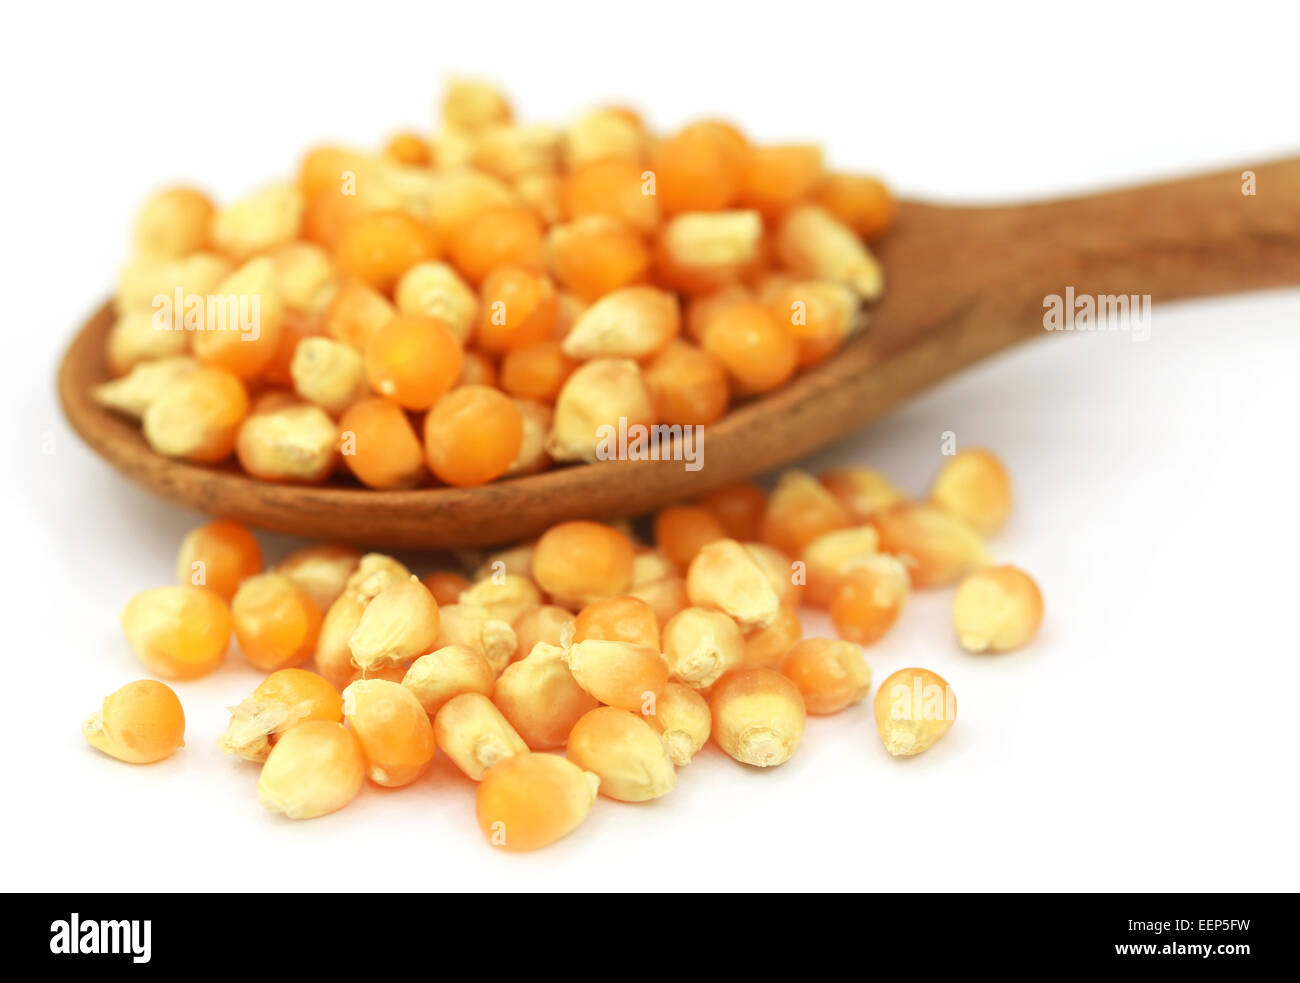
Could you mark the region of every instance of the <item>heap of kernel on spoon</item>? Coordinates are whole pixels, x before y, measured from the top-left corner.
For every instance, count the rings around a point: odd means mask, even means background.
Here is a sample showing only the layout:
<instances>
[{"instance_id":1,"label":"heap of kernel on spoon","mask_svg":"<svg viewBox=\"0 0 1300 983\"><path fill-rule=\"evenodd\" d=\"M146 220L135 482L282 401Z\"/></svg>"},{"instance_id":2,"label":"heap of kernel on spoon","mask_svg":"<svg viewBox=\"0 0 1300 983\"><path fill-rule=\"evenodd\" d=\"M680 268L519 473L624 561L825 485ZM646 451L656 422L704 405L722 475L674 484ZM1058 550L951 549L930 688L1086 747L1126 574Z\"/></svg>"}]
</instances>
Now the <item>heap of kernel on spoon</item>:
<instances>
[{"instance_id":1,"label":"heap of kernel on spoon","mask_svg":"<svg viewBox=\"0 0 1300 983\"><path fill-rule=\"evenodd\" d=\"M825 172L819 148L805 145L754 146L732 125L707 120L659 137L628 109L597 109L564 128L517 124L503 95L482 83L460 82L446 93L438 137L399 133L379 154L325 145L305 154L297 174L220 209L194 188L164 190L145 203L135 231L135 254L120 276L105 360L115 378L94 390L100 404L139 420L150 447L168 457L213 465L234 456L248 475L270 482L320 483L341 472L376 490L435 484L469 486L597 457L602 426L707 425L722 417L734 400L771 391L834 353L865 321L864 307L882 294L883 276L866 243L886 233L896 209L888 190L874 178Z\"/></svg>"},{"instance_id":2,"label":"heap of kernel on spoon","mask_svg":"<svg viewBox=\"0 0 1300 983\"><path fill-rule=\"evenodd\" d=\"M121 617L126 639L152 674L179 681L214 672L224 660L232 631L246 661L269 675L232 713L220 747L261 767L256 793L266 808L295 820L321 816L351 803L366 781L397 788L418 780L439 750L477 786L477 820L490 845L510 851L535 850L580 826L598 794L627 803L663 797L707 740L744 765L770 768L789 760L803 738L806 714L834 714L864 701L872 681L863 650L894 626L910 590L957 583L951 619L959 645L972 652L1009 652L1033 638L1043 614L1036 582L1016 567L990 565L984 539L1004 522L1011 507L1011 487L1003 465L986 450L968 449L946 460L925 501L910 501L880 473L863 468L784 473L770 494L755 484L735 484L691 504L667 507L654 516L652 546L621 524L568 521L515 548L462 558L461 569L432 571L420 579L392 557L335 546L307 546L265 571L258 541L239 524L217 520L193 530L180 546L176 585L151 589L131 599ZM126 762L163 760L183 744L185 717L176 694L161 682L140 679L117 690L82 727L90 744ZM877 689L872 709L884 747L893 756L914 756L936 744L954 724L957 701L946 679L914 666L892 673ZM807 605L827 610L839 638L803 638L799 612Z\"/></svg>"}]
</instances>

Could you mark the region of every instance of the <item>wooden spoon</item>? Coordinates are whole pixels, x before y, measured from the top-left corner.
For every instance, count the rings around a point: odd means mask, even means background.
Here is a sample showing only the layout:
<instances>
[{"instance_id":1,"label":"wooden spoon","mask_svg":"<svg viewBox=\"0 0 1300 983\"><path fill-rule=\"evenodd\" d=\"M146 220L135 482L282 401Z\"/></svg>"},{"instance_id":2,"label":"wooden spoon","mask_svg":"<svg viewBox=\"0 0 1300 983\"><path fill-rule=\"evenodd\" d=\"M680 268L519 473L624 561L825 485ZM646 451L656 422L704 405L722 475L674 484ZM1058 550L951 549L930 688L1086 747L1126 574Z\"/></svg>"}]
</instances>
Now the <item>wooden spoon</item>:
<instances>
[{"instance_id":1,"label":"wooden spoon","mask_svg":"<svg viewBox=\"0 0 1300 983\"><path fill-rule=\"evenodd\" d=\"M688 472L680 461L613 461L566 467L473 489L439 488L379 492L344 483L307 487L260 482L229 468L200 467L164 458L147 447L137 424L100 407L90 397L90 387L109 378L103 346L114 316L108 303L86 323L67 351L59 373L60 399L71 426L109 463L156 494L200 511L314 539L387 547L432 548L494 545L531 537L559 520L631 516L702 494L788 462L881 415L907 397L976 361L1023 339L1050 335L1043 327L1044 298L1073 287L1076 295L1149 295L1155 302L1300 283L1300 158L1252 167L1257 195L1244 194L1243 169L1074 199L1000 207L942 207L904 201L894 230L877 249L886 271L886 293L865 333L839 353L777 392L739 406L705 431L701 469Z\"/></svg>"}]
</instances>

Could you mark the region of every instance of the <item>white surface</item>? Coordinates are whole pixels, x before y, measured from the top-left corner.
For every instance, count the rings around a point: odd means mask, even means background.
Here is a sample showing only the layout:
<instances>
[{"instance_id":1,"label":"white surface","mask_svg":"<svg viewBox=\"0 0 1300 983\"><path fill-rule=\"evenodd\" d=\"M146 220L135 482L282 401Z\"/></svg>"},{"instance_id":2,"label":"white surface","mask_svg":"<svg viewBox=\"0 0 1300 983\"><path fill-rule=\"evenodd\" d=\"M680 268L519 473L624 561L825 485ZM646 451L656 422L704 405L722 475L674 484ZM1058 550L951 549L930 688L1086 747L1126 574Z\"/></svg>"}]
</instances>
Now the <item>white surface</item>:
<instances>
[{"instance_id":1,"label":"white surface","mask_svg":"<svg viewBox=\"0 0 1300 983\"><path fill-rule=\"evenodd\" d=\"M441 762L430 777L398 793L369 789L341 814L302 824L274 820L255 803L255 768L222 757L214 746L225 713L257 680L237 659L209 679L177 686L187 711L189 747L167 763L142 769L118 764L84 746L77 725L111 689L144 674L120 636L115 615L133 592L170 581L175 544L197 517L153 501L95 460L64 426L52 396L54 366L69 332L106 292L123 259L130 214L151 186L184 178L228 197L291 165L304 147L324 138L373 144L395 128L428 120L440 77L464 70L502 79L527 118L561 119L598 100L632 101L665 127L702 113L731 116L756 136L819 139L837 164L881 172L906 193L959 200L1063 193L1221 164L1254 163L1295 152L1294 24L1283 7L1200 14L1089 4L1086 15L966 5L942 13L806 3L713 12L711 5L527 5L505 15L488 4L394 7L374 2L330 12L225 3L205 14L168 4L136 9L20 5L11 12L3 74L6 191L2 263L10 348L0 368L11 433L4 475L6 708L0 719L9 774L0 822L0 883L4 888L113 890L328 889L1296 889L1296 735L1289 711L1300 680L1296 643L1296 369L1300 364L1300 290L1157 309L1149 343L1114 334L1044 340L968 373L810 463L871 462L919 492L937 465L940 432L997 449L1012 468L1020 503L995 552L1035 573L1048 600L1047 623L1032 648L999 659L964 656L948 637L948 590L915 598L898 629L867 653L878 680L903 664L927 664L947 677L959 695L959 720L945 741L913 761L887 758L865 705L810 724L803 749L773 773L745 770L711 749L681 773L678 791L650 806L598 802L584 829L555 847L527 857L496 855L476 831L472 791ZM267 537L272 557L291 544Z\"/></svg>"}]
</instances>

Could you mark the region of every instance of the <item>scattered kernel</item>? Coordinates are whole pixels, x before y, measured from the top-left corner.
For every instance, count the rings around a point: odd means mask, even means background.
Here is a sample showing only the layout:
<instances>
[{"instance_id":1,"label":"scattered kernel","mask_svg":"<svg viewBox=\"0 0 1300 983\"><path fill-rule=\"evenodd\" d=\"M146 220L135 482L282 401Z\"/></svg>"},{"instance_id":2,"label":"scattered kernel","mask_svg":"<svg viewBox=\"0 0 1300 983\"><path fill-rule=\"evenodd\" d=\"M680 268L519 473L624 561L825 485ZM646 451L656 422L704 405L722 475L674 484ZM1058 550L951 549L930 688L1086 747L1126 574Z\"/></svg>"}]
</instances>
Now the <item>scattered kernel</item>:
<instances>
[{"instance_id":1,"label":"scattered kernel","mask_svg":"<svg viewBox=\"0 0 1300 983\"><path fill-rule=\"evenodd\" d=\"M565 756L580 768L599 776L599 793L614 799L629 802L642 802L663 796L676 786L676 773L660 734L640 716L627 710L606 706L589 711L572 727Z\"/></svg>"},{"instance_id":2,"label":"scattered kernel","mask_svg":"<svg viewBox=\"0 0 1300 983\"><path fill-rule=\"evenodd\" d=\"M780 765L790 758L802 739L806 716L804 701L799 689L786 677L770 669L741 669L719 679L710 696L713 738L726 753L742 763L763 767Z\"/></svg>"},{"instance_id":3,"label":"scattered kernel","mask_svg":"<svg viewBox=\"0 0 1300 983\"><path fill-rule=\"evenodd\" d=\"M1013 565L986 567L967 575L958 588L953 600L952 619L959 642L964 649L973 652L1007 652L1027 644L1037 632L1043 618L1043 599L1037 584L1028 574Z\"/></svg>"},{"instance_id":4,"label":"scattered kernel","mask_svg":"<svg viewBox=\"0 0 1300 983\"><path fill-rule=\"evenodd\" d=\"M174 691L163 683L152 680L137 680L123 686L105 698L100 709L89 716L82 724L82 735L91 746L121 761L136 764L153 763L167 758L184 745L185 718L182 706Z\"/></svg>"},{"instance_id":5,"label":"scattered kernel","mask_svg":"<svg viewBox=\"0 0 1300 983\"><path fill-rule=\"evenodd\" d=\"M946 734L951 728L956 716L956 697L946 680L929 670L918 668L906 668L893 673L882 682L874 701L874 712L880 736L890 754L896 756L911 756L925 751Z\"/></svg>"}]
</instances>

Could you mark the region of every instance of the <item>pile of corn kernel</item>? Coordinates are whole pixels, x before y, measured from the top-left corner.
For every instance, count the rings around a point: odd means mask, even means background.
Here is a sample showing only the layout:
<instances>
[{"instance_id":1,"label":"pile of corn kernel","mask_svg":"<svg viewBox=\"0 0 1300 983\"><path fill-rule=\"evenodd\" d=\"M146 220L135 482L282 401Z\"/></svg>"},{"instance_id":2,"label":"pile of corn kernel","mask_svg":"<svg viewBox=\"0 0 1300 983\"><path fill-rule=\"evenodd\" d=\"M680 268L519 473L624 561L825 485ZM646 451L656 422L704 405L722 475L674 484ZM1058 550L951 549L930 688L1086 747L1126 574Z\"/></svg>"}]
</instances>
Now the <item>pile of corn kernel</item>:
<instances>
[{"instance_id":1,"label":"pile of corn kernel","mask_svg":"<svg viewBox=\"0 0 1300 983\"><path fill-rule=\"evenodd\" d=\"M106 354L113 379L94 390L99 403L141 421L144 438L158 454L213 465L235 456L245 473L265 481L319 483L341 472L376 490L434 484L472 486L597 456L602 425L706 425L722 417L734 400L771 391L831 355L865 322L864 306L882 295L883 276L866 243L886 233L896 209L888 190L875 178L826 172L819 148L803 145L754 146L731 124L703 120L669 136L653 135L635 113L621 108L596 109L563 128L517 124L504 96L481 82L458 82L446 92L436 139L400 132L379 154L323 145L306 154L296 175L219 209L199 190L173 187L148 200L136 222L135 255L120 276Z\"/></svg>"},{"instance_id":2,"label":"pile of corn kernel","mask_svg":"<svg viewBox=\"0 0 1300 983\"><path fill-rule=\"evenodd\" d=\"M948 458L923 501L911 501L880 473L863 468L784 473L770 494L755 484L732 485L691 504L663 508L653 519L653 545L641 544L627 525L572 520L555 526L531 543L466 559L461 571L439 570L418 578L394 558L338 546L307 546L265 571L258 541L237 523L217 520L191 531L179 550L176 585L156 588L133 597L121 616L127 641L153 675L184 681L215 671L225 659L232 631L246 661L270 675L232 711L220 747L261 766L257 795L266 808L296 820L321 816L348 805L366 781L392 788L416 782L439 750L477 786L477 820L490 845L512 851L535 850L581 825L597 795L632 803L671 793L680 770L709 740L745 766L771 767L786 762L801 744L807 714L834 714L865 700L873 680L863 651L893 627L912 589L959 583L951 608L955 638L970 653L1006 652L1026 644L1038 631L1044 603L1034 580L1015 566L991 565L984 540L1008 518L1013 496L1004 465L988 451L969 449ZM142 680L122 686L82 727L90 744L126 762L164 760L184 743L185 717L176 694L162 682ZM891 756L914 756L933 746L954 724L957 700L946 680L925 668L904 668L881 682L872 706L880 738ZM803 638L799 612L809 605L827 610L839 638Z\"/></svg>"}]
</instances>

